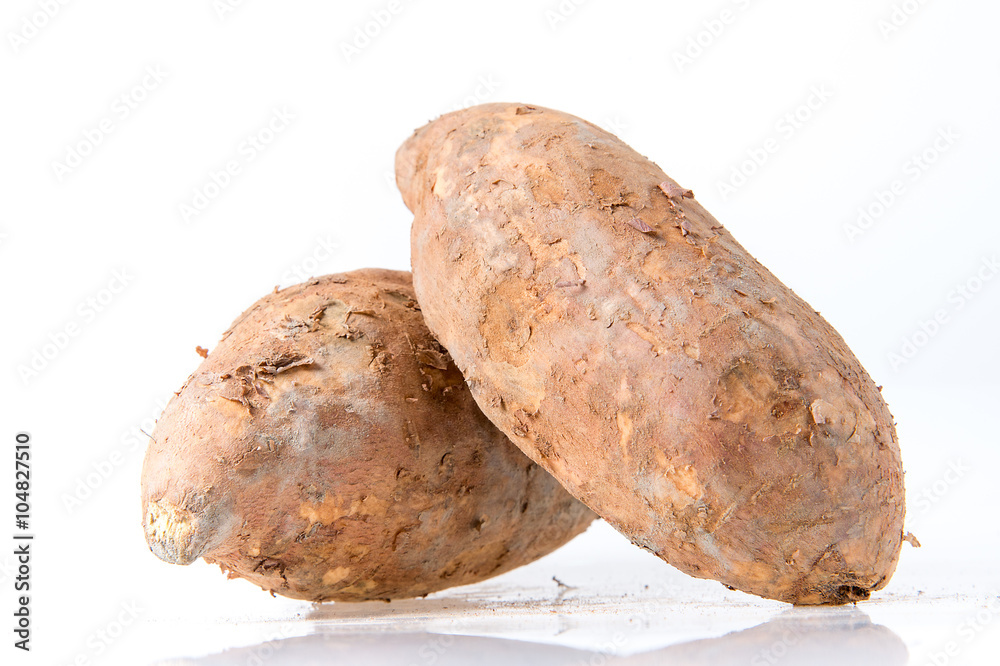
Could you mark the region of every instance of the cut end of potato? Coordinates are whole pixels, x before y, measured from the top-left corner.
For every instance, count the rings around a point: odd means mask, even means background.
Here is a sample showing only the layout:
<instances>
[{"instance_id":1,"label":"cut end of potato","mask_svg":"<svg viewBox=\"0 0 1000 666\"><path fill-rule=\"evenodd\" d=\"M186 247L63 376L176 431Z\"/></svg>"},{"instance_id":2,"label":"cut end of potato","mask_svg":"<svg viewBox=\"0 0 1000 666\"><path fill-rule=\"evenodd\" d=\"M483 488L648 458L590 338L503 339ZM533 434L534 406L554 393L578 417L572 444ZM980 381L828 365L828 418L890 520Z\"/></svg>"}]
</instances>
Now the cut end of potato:
<instances>
[{"instance_id":1,"label":"cut end of potato","mask_svg":"<svg viewBox=\"0 0 1000 666\"><path fill-rule=\"evenodd\" d=\"M147 541L151 551L162 560L173 564L188 565L195 561L204 551L204 539L197 539L199 520L191 512L164 499L148 503L144 518L144 528Z\"/></svg>"}]
</instances>

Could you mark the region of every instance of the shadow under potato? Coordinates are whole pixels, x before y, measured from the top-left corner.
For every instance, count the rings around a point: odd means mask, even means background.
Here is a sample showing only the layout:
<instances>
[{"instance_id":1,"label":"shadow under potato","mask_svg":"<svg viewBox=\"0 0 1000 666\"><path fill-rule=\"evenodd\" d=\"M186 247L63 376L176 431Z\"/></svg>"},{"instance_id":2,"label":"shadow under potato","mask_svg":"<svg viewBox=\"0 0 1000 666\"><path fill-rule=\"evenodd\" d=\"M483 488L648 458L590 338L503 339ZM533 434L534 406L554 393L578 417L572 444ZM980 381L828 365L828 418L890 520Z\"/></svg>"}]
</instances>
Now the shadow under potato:
<instances>
[{"instance_id":1,"label":"shadow under potato","mask_svg":"<svg viewBox=\"0 0 1000 666\"><path fill-rule=\"evenodd\" d=\"M873 624L866 614L857 609L804 612L793 608L758 626L717 637L680 643L660 649L627 656L583 650L562 646L499 638L418 632L414 633L342 633L335 631L271 641L195 659L170 660L162 666L310 666L324 664L362 664L366 666L475 665L615 666L692 665L698 664L754 666L777 664L877 664L881 666L902 666L908 662L908 651L900 638L885 626Z\"/></svg>"}]
</instances>

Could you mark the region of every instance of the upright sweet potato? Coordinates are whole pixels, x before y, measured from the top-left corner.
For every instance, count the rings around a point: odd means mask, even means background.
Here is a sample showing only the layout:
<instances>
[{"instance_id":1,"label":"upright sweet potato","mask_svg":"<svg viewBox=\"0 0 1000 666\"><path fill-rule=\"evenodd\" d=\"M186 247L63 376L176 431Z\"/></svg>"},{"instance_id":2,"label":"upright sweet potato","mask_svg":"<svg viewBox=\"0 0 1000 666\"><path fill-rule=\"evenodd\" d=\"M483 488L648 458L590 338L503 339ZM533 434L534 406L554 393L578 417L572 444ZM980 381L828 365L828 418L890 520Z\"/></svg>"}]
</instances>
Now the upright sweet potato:
<instances>
[{"instance_id":1,"label":"upright sweet potato","mask_svg":"<svg viewBox=\"0 0 1000 666\"><path fill-rule=\"evenodd\" d=\"M568 114L529 105L489 104L446 115L418 130L397 152L396 176L406 204L413 211L412 256L415 289L429 327L456 360L483 411L529 455L622 533L683 571L762 596L800 604L842 603L862 599L886 584L898 560L904 512L903 476L893 420L874 383L837 333L823 318L749 255L695 199L654 164L602 129Z\"/></svg>"},{"instance_id":2,"label":"upright sweet potato","mask_svg":"<svg viewBox=\"0 0 1000 666\"><path fill-rule=\"evenodd\" d=\"M319 279L267 295L240 316L166 409L153 434L142 472L142 500L146 538L153 553L170 563L187 564L201 557L276 594L313 601L386 599L417 596L494 576L543 556L585 529L595 516L527 458L480 413L453 363L424 326L408 272L364 270Z\"/></svg>"}]
</instances>

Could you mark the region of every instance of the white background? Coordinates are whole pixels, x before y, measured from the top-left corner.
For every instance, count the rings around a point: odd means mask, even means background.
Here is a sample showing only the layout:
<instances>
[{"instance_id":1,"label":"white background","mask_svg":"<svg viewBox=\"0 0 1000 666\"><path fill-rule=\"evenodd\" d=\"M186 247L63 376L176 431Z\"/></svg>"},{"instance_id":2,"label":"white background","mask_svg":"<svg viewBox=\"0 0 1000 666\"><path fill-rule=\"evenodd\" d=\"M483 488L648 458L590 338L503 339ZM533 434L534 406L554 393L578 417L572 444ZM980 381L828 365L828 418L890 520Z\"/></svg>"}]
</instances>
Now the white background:
<instances>
[{"instance_id":1,"label":"white background","mask_svg":"<svg viewBox=\"0 0 1000 666\"><path fill-rule=\"evenodd\" d=\"M996 483L1000 281L988 264L1000 255L996 208L1000 54L995 33L1000 5L984 0L625 2L608 0L492 3L424 0L339 3L202 0L165 3L6 0L0 15L0 276L3 310L2 438L9 457L16 431L33 435L32 653L12 649L13 545L0 547L3 663L175 663L414 663L516 662L561 663L620 663L777 662L995 663L1000 633ZM609 128L660 165L711 210L753 254L837 326L884 391L899 424L908 491L908 525L924 548L904 547L898 573L887 588L856 609L797 611L683 576L600 525L551 557L492 581L409 603L318 606L273 598L202 563L185 568L163 564L147 551L140 528L138 477L147 433L162 404L199 363L195 345L210 347L237 314L271 289L308 276L369 266L407 269L409 216L392 182L393 152L415 127L450 109L486 101L517 101L565 110ZM0 539L13 542L13 463L4 463ZM224 187L212 188L212 176L234 159L241 170ZM275 111L294 118L268 136ZM244 646L222 657L197 658Z\"/></svg>"}]
</instances>

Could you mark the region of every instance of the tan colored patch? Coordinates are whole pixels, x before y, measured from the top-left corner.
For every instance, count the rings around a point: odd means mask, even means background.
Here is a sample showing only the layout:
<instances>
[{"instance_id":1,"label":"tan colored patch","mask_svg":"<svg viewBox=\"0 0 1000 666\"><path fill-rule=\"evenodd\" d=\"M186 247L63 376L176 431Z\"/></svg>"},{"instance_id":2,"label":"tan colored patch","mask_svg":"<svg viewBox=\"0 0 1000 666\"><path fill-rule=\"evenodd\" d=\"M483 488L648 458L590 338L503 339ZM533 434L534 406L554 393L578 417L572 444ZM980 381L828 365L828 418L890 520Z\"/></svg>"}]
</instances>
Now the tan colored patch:
<instances>
[{"instance_id":1,"label":"tan colored patch","mask_svg":"<svg viewBox=\"0 0 1000 666\"><path fill-rule=\"evenodd\" d=\"M658 448L653 450L658 470L653 472L654 479L652 485L653 491L656 498L678 510L683 509L693 504L702 498L704 494L704 489L698 479L697 472L691 464L678 467L671 463L664 452Z\"/></svg>"},{"instance_id":2,"label":"tan colored patch","mask_svg":"<svg viewBox=\"0 0 1000 666\"><path fill-rule=\"evenodd\" d=\"M390 504L390 503L373 495L369 495L360 500L356 500L352 503L349 515L384 515Z\"/></svg>"},{"instance_id":3,"label":"tan colored patch","mask_svg":"<svg viewBox=\"0 0 1000 666\"><path fill-rule=\"evenodd\" d=\"M735 577L734 580L746 581L744 584L749 587L765 584L774 579L775 575L775 571L773 567L766 562L761 561L745 560L741 561L733 559L727 560L728 574Z\"/></svg>"},{"instance_id":4,"label":"tan colored patch","mask_svg":"<svg viewBox=\"0 0 1000 666\"><path fill-rule=\"evenodd\" d=\"M730 518L737 507L737 502L731 502L726 508L721 511L717 511L715 517L705 528L706 532L713 533Z\"/></svg>"},{"instance_id":5,"label":"tan colored patch","mask_svg":"<svg viewBox=\"0 0 1000 666\"><path fill-rule=\"evenodd\" d=\"M343 566L339 566L329 570L322 576L322 584L329 586L338 583L345 579L350 573L351 569Z\"/></svg>"},{"instance_id":6,"label":"tan colored patch","mask_svg":"<svg viewBox=\"0 0 1000 666\"><path fill-rule=\"evenodd\" d=\"M643 258L641 267L644 274L650 278L662 282L669 282L679 277L679 271L672 259L672 251L667 247L658 247L653 249Z\"/></svg>"},{"instance_id":7,"label":"tan colored patch","mask_svg":"<svg viewBox=\"0 0 1000 666\"><path fill-rule=\"evenodd\" d=\"M434 171L434 183L432 189L434 195L441 199L447 199L452 195L454 188L454 184L449 180L445 174L445 169L442 167Z\"/></svg>"},{"instance_id":8,"label":"tan colored patch","mask_svg":"<svg viewBox=\"0 0 1000 666\"><path fill-rule=\"evenodd\" d=\"M368 555L371 550L370 546L359 544L346 543L342 547L344 554L350 562L356 563L360 562Z\"/></svg>"},{"instance_id":9,"label":"tan colored patch","mask_svg":"<svg viewBox=\"0 0 1000 666\"><path fill-rule=\"evenodd\" d=\"M340 508L341 500L338 496L328 496L320 503L303 502L300 506L299 515L311 523L320 523L324 525L328 525L347 514Z\"/></svg>"},{"instance_id":10,"label":"tan colored patch","mask_svg":"<svg viewBox=\"0 0 1000 666\"><path fill-rule=\"evenodd\" d=\"M701 257L701 253L684 243L656 247L649 251L642 260L641 269L646 276L659 283L668 285L671 290L704 288L698 283L703 273L698 267L704 267L704 261Z\"/></svg>"},{"instance_id":11,"label":"tan colored patch","mask_svg":"<svg viewBox=\"0 0 1000 666\"><path fill-rule=\"evenodd\" d=\"M759 420L759 415L769 413L773 400L769 399L777 392L778 384L774 377L746 359L740 359L723 374L719 381L720 389L717 397L718 415L724 420L739 423Z\"/></svg>"},{"instance_id":12,"label":"tan colored patch","mask_svg":"<svg viewBox=\"0 0 1000 666\"><path fill-rule=\"evenodd\" d=\"M834 406L825 400L817 399L810 406L810 412L816 424L825 424L832 421L839 416Z\"/></svg>"},{"instance_id":13,"label":"tan colored patch","mask_svg":"<svg viewBox=\"0 0 1000 666\"><path fill-rule=\"evenodd\" d=\"M538 462L539 464L555 477L565 484L568 489L579 489L588 486L588 482L577 473L575 468L568 466L560 457L552 457Z\"/></svg>"},{"instance_id":14,"label":"tan colored patch","mask_svg":"<svg viewBox=\"0 0 1000 666\"><path fill-rule=\"evenodd\" d=\"M246 435L247 425L253 424L248 410L244 405L219 396L209 396L206 401L217 414L216 422L221 424L223 430L231 441L241 441Z\"/></svg>"},{"instance_id":15,"label":"tan colored patch","mask_svg":"<svg viewBox=\"0 0 1000 666\"><path fill-rule=\"evenodd\" d=\"M536 202L545 206L558 206L565 200L566 194L565 190L556 176L548 166L528 165L525 170L531 192Z\"/></svg>"},{"instance_id":16,"label":"tan colored patch","mask_svg":"<svg viewBox=\"0 0 1000 666\"><path fill-rule=\"evenodd\" d=\"M669 344L653 332L638 322L630 321L625 325L628 329L637 335L651 346L651 350L655 356L665 353L670 350Z\"/></svg>"},{"instance_id":17,"label":"tan colored patch","mask_svg":"<svg viewBox=\"0 0 1000 666\"><path fill-rule=\"evenodd\" d=\"M512 278L500 284L495 292L487 295L485 299L485 317L480 327L480 332L487 345L490 357L494 361L506 362L516 367L523 365L527 359L526 347L532 335L530 320L531 314L537 307L537 301L529 289L530 284L526 279Z\"/></svg>"},{"instance_id":18,"label":"tan colored patch","mask_svg":"<svg viewBox=\"0 0 1000 666\"><path fill-rule=\"evenodd\" d=\"M679 469L670 469L664 474L674 485L680 491L694 500L700 499L704 495L704 490L698 480L697 473L692 465L686 465Z\"/></svg>"},{"instance_id":19,"label":"tan colored patch","mask_svg":"<svg viewBox=\"0 0 1000 666\"><path fill-rule=\"evenodd\" d=\"M623 458L627 461L630 457L629 452L629 448L634 430L633 424L632 420L628 414L624 412L618 412L616 418L618 428L620 432L620 440L619 444L622 451Z\"/></svg>"},{"instance_id":20,"label":"tan colored patch","mask_svg":"<svg viewBox=\"0 0 1000 666\"><path fill-rule=\"evenodd\" d=\"M356 595L363 598L367 598L367 593L376 588L377 584L374 580L370 580L359 581L339 591L341 595Z\"/></svg>"},{"instance_id":21,"label":"tan colored patch","mask_svg":"<svg viewBox=\"0 0 1000 666\"><path fill-rule=\"evenodd\" d=\"M570 253L566 255L574 265L577 271L578 278L584 281L587 277L587 269L581 257L578 253Z\"/></svg>"},{"instance_id":22,"label":"tan colored patch","mask_svg":"<svg viewBox=\"0 0 1000 666\"><path fill-rule=\"evenodd\" d=\"M343 498L336 496L328 496L320 503L303 502L300 506L299 516L313 523L320 523L324 525L328 525L345 516L366 515L383 515L390 503L373 495L368 495L362 498L353 499L346 511L342 507L344 503Z\"/></svg>"},{"instance_id":23,"label":"tan colored patch","mask_svg":"<svg viewBox=\"0 0 1000 666\"><path fill-rule=\"evenodd\" d=\"M544 385L544 381L548 371L544 369L536 369L531 365L525 365L518 367L510 365L500 365L494 368L482 367L483 384L492 386L496 394L502 396L504 409L511 413L521 410L530 415L537 413L547 393ZM477 384L473 389L473 393L478 395L479 387Z\"/></svg>"},{"instance_id":24,"label":"tan colored patch","mask_svg":"<svg viewBox=\"0 0 1000 666\"><path fill-rule=\"evenodd\" d=\"M590 180L591 190L597 199L600 206L607 208L619 205L628 205L631 194L627 192L622 179L602 169L595 169L592 174Z\"/></svg>"}]
</instances>

